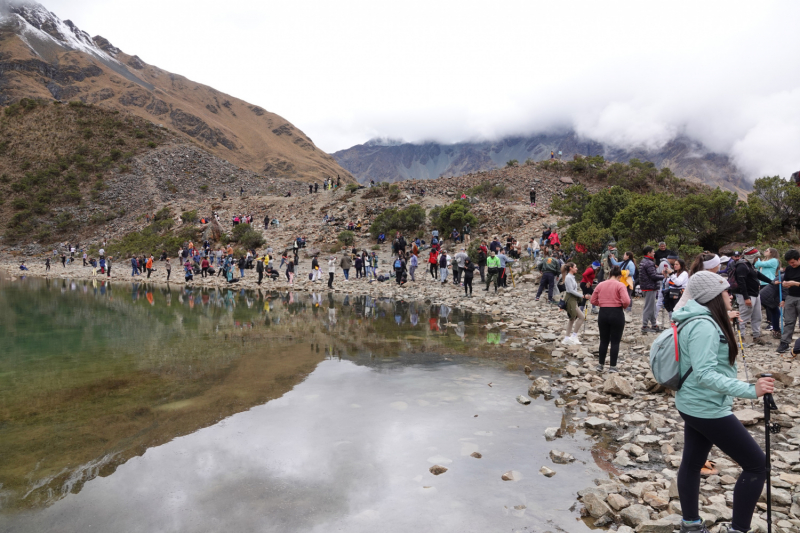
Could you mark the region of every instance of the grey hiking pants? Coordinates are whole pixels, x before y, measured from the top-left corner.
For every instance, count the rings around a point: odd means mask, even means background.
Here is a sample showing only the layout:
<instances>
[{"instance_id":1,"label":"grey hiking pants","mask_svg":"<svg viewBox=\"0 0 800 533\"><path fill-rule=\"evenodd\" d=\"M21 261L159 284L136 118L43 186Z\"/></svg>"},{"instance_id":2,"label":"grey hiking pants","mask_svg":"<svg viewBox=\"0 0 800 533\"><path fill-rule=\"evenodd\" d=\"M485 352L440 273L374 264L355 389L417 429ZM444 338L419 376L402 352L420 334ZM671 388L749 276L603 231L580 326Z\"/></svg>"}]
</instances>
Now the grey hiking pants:
<instances>
[{"instance_id":1,"label":"grey hiking pants","mask_svg":"<svg viewBox=\"0 0 800 533\"><path fill-rule=\"evenodd\" d=\"M800 315L800 297L796 297L787 295L786 298L783 311L784 315L784 327L781 342L791 346L792 342L792 338L797 320Z\"/></svg>"},{"instance_id":2,"label":"grey hiking pants","mask_svg":"<svg viewBox=\"0 0 800 533\"><path fill-rule=\"evenodd\" d=\"M751 323L752 337L756 338L761 336L761 327L762 317L760 296L750 297L751 306L747 306L743 296L737 293L736 298L738 303L740 316L739 319L739 325L741 330L744 330L748 321Z\"/></svg>"},{"instance_id":3,"label":"grey hiking pants","mask_svg":"<svg viewBox=\"0 0 800 533\"><path fill-rule=\"evenodd\" d=\"M650 326L657 327L656 303L659 291L653 290L651 291L644 291L645 300L642 321L642 327L646 328Z\"/></svg>"}]
</instances>

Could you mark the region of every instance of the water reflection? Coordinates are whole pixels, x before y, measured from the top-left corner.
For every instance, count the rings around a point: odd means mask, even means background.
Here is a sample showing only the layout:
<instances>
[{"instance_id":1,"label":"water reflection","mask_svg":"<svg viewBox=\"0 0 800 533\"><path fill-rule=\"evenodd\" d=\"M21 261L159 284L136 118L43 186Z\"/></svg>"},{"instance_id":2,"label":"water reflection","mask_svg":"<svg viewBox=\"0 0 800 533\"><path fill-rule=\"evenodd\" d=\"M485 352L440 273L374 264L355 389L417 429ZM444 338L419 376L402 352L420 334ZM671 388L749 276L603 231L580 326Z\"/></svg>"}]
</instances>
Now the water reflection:
<instances>
[{"instance_id":1,"label":"water reflection","mask_svg":"<svg viewBox=\"0 0 800 533\"><path fill-rule=\"evenodd\" d=\"M437 353L486 353L485 317L437 306L363 296L334 297L331 293L306 293L158 287L141 283L110 283L106 281L43 280L0 281L0 333L4 341L0 365L0 513L50 505L69 494L79 492L92 478L112 475L119 466L149 449L285 394L308 376L327 357L349 358L362 366L404 353L418 353L425 360Z\"/></svg>"}]
</instances>

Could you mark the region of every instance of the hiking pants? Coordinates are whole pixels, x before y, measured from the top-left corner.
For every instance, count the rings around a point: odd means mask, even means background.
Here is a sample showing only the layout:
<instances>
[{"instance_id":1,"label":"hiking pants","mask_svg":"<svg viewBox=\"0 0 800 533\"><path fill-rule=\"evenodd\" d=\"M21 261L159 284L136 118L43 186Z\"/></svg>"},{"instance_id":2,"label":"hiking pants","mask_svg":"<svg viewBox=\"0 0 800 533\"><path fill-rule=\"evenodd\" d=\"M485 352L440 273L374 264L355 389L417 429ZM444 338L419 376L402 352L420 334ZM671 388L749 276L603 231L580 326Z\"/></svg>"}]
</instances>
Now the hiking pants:
<instances>
[{"instance_id":1,"label":"hiking pants","mask_svg":"<svg viewBox=\"0 0 800 533\"><path fill-rule=\"evenodd\" d=\"M781 343L792 346L792 338L797 320L800 315L800 297L796 297L787 295L786 298L783 311L784 315L784 328Z\"/></svg>"},{"instance_id":2,"label":"hiking pants","mask_svg":"<svg viewBox=\"0 0 800 533\"><path fill-rule=\"evenodd\" d=\"M208 277L208 268L210 267L203 267L201 270L201 277L206 278L204 277Z\"/></svg>"},{"instance_id":3,"label":"hiking pants","mask_svg":"<svg viewBox=\"0 0 800 533\"><path fill-rule=\"evenodd\" d=\"M646 329L651 323L653 327L657 327L656 305L657 295L658 291L654 290L644 291L645 298L642 322L642 327Z\"/></svg>"},{"instance_id":4,"label":"hiking pants","mask_svg":"<svg viewBox=\"0 0 800 533\"><path fill-rule=\"evenodd\" d=\"M150 276L153 270L151 269L147 269L147 279L150 279Z\"/></svg>"},{"instance_id":5,"label":"hiking pants","mask_svg":"<svg viewBox=\"0 0 800 533\"><path fill-rule=\"evenodd\" d=\"M760 295L755 297L751 296L750 299L752 305L748 307L745 303L744 296L737 294L736 297L739 307L739 314L740 312L739 323L740 329L744 330L748 321L751 323L752 338L756 338L761 336L761 327L762 317Z\"/></svg>"},{"instance_id":6,"label":"hiking pants","mask_svg":"<svg viewBox=\"0 0 800 533\"><path fill-rule=\"evenodd\" d=\"M774 308L765 307L768 322L771 324L773 331L779 332L781 331L780 318L780 309L776 307Z\"/></svg>"},{"instance_id":7,"label":"hiking pants","mask_svg":"<svg viewBox=\"0 0 800 533\"><path fill-rule=\"evenodd\" d=\"M471 295L472 293L472 287L473 279L474 278L470 277L469 278L465 277L464 279L464 283L465 295Z\"/></svg>"},{"instance_id":8,"label":"hiking pants","mask_svg":"<svg viewBox=\"0 0 800 533\"><path fill-rule=\"evenodd\" d=\"M258 278L257 283L260 284L262 283L263 277L263 271L261 272L257 272L258 276Z\"/></svg>"},{"instance_id":9,"label":"hiking pants","mask_svg":"<svg viewBox=\"0 0 800 533\"><path fill-rule=\"evenodd\" d=\"M490 271L488 274L486 282L486 290L488 291L489 288L492 283L493 280L494 282L495 293L496 291L497 293L499 272L497 271Z\"/></svg>"},{"instance_id":10,"label":"hiking pants","mask_svg":"<svg viewBox=\"0 0 800 533\"><path fill-rule=\"evenodd\" d=\"M430 264L430 273L433 279L436 280L437 276L436 269L437 271L437 267L435 264L431 263Z\"/></svg>"},{"instance_id":11,"label":"hiking pants","mask_svg":"<svg viewBox=\"0 0 800 533\"><path fill-rule=\"evenodd\" d=\"M334 279L334 273L331 272L329 273L328 288L332 288L332 284Z\"/></svg>"},{"instance_id":12,"label":"hiking pants","mask_svg":"<svg viewBox=\"0 0 800 533\"><path fill-rule=\"evenodd\" d=\"M415 281L415 272L417 268L417 266L410 266L409 269L409 273L411 280L411 281Z\"/></svg>"},{"instance_id":13,"label":"hiking pants","mask_svg":"<svg viewBox=\"0 0 800 533\"><path fill-rule=\"evenodd\" d=\"M312 272L312 281L317 281L321 279L321 270L319 269L313 269Z\"/></svg>"},{"instance_id":14,"label":"hiking pants","mask_svg":"<svg viewBox=\"0 0 800 533\"><path fill-rule=\"evenodd\" d=\"M481 283L485 283L485 265L479 265L479 271L481 279Z\"/></svg>"},{"instance_id":15,"label":"hiking pants","mask_svg":"<svg viewBox=\"0 0 800 533\"><path fill-rule=\"evenodd\" d=\"M555 285L555 278L554 273L550 272L544 272L540 281L539 287L536 295L536 299L540 297L545 287L547 287L548 291L548 300L553 301L553 293Z\"/></svg>"},{"instance_id":16,"label":"hiking pants","mask_svg":"<svg viewBox=\"0 0 800 533\"><path fill-rule=\"evenodd\" d=\"M701 476L700 472L706 461L711 448L715 445L741 467L743 471L735 485L733 493L733 512L732 527L738 531L749 531L753 513L762 491L766 477L766 457L764 453L745 427L733 414L717 419L706 419L698 418L679 412L685 422L684 437L685 441L681 464L678 473L677 482L683 518L688 521L699 520L698 502Z\"/></svg>"},{"instance_id":17,"label":"hiking pants","mask_svg":"<svg viewBox=\"0 0 800 533\"><path fill-rule=\"evenodd\" d=\"M401 269L395 269L395 274L396 282L399 286L401 283L403 270Z\"/></svg>"},{"instance_id":18,"label":"hiking pants","mask_svg":"<svg viewBox=\"0 0 800 533\"><path fill-rule=\"evenodd\" d=\"M460 270L456 264L454 264L452 268L453 268L453 283L457 286L460 282Z\"/></svg>"},{"instance_id":19,"label":"hiking pants","mask_svg":"<svg viewBox=\"0 0 800 533\"><path fill-rule=\"evenodd\" d=\"M610 367L616 367L619 352L619 348L625 325L625 318L623 309L620 307L601 307L599 311L598 320L598 325L600 337L599 356L599 363L601 366L605 364L606 357L610 343Z\"/></svg>"},{"instance_id":20,"label":"hiking pants","mask_svg":"<svg viewBox=\"0 0 800 533\"><path fill-rule=\"evenodd\" d=\"M445 266L445 268L440 268L440 281L443 283L447 281L448 270Z\"/></svg>"},{"instance_id":21,"label":"hiking pants","mask_svg":"<svg viewBox=\"0 0 800 533\"><path fill-rule=\"evenodd\" d=\"M343 273L345 280L349 280L349 269L343 269Z\"/></svg>"}]
</instances>

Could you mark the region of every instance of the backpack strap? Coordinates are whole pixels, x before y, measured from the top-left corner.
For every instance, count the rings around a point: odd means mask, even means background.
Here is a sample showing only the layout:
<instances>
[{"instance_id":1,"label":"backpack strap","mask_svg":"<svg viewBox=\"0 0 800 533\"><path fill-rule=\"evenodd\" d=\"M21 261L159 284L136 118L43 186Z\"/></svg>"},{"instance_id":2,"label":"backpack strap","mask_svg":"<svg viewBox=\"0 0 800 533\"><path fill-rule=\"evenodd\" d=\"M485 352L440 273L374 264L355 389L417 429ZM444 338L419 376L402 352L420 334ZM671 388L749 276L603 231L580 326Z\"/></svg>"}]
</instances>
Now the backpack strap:
<instances>
[{"instance_id":1,"label":"backpack strap","mask_svg":"<svg viewBox=\"0 0 800 533\"><path fill-rule=\"evenodd\" d=\"M676 326L674 322L672 324L674 339L676 350L676 361L680 361L679 360L678 332L686 325L696 319L704 319L712 322L712 323L718 331L719 327L717 324L710 316L704 315L700 315L688 319ZM681 377L680 382L681 387L685 381L693 371L693 367L690 366L686 373Z\"/></svg>"}]
</instances>

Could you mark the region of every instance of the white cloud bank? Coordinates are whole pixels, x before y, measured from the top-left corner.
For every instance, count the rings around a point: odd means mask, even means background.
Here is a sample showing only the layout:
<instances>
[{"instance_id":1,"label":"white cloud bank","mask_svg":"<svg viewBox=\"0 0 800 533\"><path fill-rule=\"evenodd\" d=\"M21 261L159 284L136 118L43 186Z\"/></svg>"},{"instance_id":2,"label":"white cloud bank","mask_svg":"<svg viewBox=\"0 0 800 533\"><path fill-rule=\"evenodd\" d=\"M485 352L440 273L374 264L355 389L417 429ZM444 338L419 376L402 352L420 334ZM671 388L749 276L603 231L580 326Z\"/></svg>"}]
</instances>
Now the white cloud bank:
<instances>
[{"instance_id":1,"label":"white cloud bank","mask_svg":"<svg viewBox=\"0 0 800 533\"><path fill-rule=\"evenodd\" d=\"M800 2L678 1L657 3L634 1L431 1L377 2L370 0L287 2L248 0L226 3L208 0L140 0L135 4L94 0L50 0L44 4L62 18L68 18L93 35L99 33L127 52L283 115L307 133L324 151L336 151L378 136L417 141L433 139L447 142L568 128L600 141L621 145L657 146L684 132L716 151L730 154L748 176L787 175L800 168L800 38L797 31Z\"/></svg>"}]
</instances>

